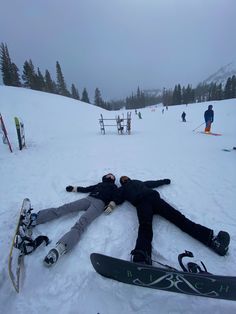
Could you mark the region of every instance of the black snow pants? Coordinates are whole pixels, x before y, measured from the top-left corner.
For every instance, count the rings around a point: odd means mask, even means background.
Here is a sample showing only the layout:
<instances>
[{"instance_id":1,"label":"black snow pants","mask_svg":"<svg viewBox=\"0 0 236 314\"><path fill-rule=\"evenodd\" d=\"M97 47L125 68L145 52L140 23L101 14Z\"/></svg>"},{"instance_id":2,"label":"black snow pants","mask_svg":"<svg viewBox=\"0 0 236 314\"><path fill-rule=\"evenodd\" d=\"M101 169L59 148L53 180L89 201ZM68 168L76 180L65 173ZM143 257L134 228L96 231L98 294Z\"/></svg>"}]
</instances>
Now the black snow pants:
<instances>
[{"instance_id":1,"label":"black snow pants","mask_svg":"<svg viewBox=\"0 0 236 314\"><path fill-rule=\"evenodd\" d=\"M159 193L153 190L153 194L149 195L141 200L136 206L137 213L139 222L139 226L138 235L136 243L135 250L141 250L147 253L151 258L152 246L153 231L152 227L153 215L159 215L163 217L169 221L174 224L189 235L208 246L213 235L213 230L193 222L187 218L180 212L167 203L167 202L160 198Z\"/></svg>"}]
</instances>

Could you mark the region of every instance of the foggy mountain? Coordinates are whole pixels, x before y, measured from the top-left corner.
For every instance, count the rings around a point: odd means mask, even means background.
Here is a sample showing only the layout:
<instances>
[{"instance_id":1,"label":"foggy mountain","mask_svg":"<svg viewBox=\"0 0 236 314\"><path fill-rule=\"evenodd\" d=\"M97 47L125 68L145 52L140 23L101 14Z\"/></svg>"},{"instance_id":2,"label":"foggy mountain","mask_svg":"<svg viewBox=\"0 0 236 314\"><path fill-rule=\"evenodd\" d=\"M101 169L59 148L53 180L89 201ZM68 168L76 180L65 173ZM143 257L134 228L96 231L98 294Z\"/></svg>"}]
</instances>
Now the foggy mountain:
<instances>
[{"instance_id":1,"label":"foggy mountain","mask_svg":"<svg viewBox=\"0 0 236 314\"><path fill-rule=\"evenodd\" d=\"M218 84L222 83L224 85L229 77L233 77L231 76L236 75L236 62L231 62L224 66L223 66L218 70L203 81L202 83L209 84L213 82Z\"/></svg>"}]
</instances>

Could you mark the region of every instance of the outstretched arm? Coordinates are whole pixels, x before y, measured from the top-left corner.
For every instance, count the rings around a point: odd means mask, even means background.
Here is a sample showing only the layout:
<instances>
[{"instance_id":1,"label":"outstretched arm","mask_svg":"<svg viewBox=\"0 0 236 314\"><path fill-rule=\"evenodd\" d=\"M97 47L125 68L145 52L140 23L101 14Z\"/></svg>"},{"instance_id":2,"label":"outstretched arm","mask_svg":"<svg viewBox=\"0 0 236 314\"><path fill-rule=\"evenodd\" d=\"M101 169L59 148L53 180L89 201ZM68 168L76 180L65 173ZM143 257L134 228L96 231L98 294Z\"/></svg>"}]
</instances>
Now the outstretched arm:
<instances>
[{"instance_id":1,"label":"outstretched arm","mask_svg":"<svg viewBox=\"0 0 236 314\"><path fill-rule=\"evenodd\" d=\"M96 183L96 185L92 185L87 187L76 186L72 186L70 185L66 187L66 191L69 192L78 192L85 193L92 192L97 185Z\"/></svg>"},{"instance_id":2,"label":"outstretched arm","mask_svg":"<svg viewBox=\"0 0 236 314\"><path fill-rule=\"evenodd\" d=\"M172 183L171 182L171 180L169 179L163 179L161 180L154 180L144 181L144 183L147 187L152 188L156 188L163 185L168 184Z\"/></svg>"}]
</instances>

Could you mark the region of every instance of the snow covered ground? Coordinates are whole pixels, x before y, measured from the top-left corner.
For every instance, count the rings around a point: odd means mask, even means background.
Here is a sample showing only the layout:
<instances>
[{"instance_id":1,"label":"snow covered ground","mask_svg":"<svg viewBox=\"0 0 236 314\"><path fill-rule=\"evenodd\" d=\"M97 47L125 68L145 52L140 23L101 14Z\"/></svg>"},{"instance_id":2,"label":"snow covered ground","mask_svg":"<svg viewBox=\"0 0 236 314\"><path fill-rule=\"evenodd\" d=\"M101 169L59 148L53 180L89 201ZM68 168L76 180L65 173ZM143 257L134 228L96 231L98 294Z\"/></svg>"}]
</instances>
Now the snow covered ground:
<instances>
[{"instance_id":1,"label":"snow covered ground","mask_svg":"<svg viewBox=\"0 0 236 314\"><path fill-rule=\"evenodd\" d=\"M172 293L127 285L104 278L97 274L91 265L89 257L91 252L98 252L128 260L130 251L134 248L138 229L138 225L135 208L127 202L120 206L110 215L102 215L91 224L74 250L61 258L57 265L50 269L45 268L42 262L49 249L54 246L56 242L75 222L80 214L72 214L35 228L35 234L46 234L52 241L48 247L41 247L25 259L25 272L22 278L20 294L16 294L8 277L8 255L19 211L23 198L29 197L35 211L83 198L86 194L66 193L65 188L68 184L85 186L97 183L105 173L112 172L118 178L123 175L142 180L171 178L171 185L160 187L158 190L163 197L191 219L215 230L227 230L231 235L231 243L229 253L226 257L220 257L203 245L182 232L172 224L160 217L154 217L153 259L178 267L177 255L187 249L194 253L196 260L203 260L210 272L225 275L236 275L236 213L235 209L236 197L236 151L226 152L221 149L229 149L236 145L236 99L212 102L215 113L215 120L212 130L224 135L216 137L193 132L195 128L203 122L203 114L210 103L171 107L162 114L162 107L141 109L143 119L139 119L132 111L132 135L118 135L115 128L109 128L106 135L101 135L98 122L101 113L107 118L114 118L118 112L109 112L90 105L60 96L18 88L0 86L0 112L3 117L13 149L13 154L0 140L0 245L1 249L0 270L0 313L14 314L27 313L103 314L138 313L143 314L166 313L170 314L223 313L231 314L236 313L236 302L203 298ZM27 149L19 151L14 123L14 116L19 116L24 121ZM187 123L180 122L183 109L186 113Z\"/></svg>"}]
</instances>

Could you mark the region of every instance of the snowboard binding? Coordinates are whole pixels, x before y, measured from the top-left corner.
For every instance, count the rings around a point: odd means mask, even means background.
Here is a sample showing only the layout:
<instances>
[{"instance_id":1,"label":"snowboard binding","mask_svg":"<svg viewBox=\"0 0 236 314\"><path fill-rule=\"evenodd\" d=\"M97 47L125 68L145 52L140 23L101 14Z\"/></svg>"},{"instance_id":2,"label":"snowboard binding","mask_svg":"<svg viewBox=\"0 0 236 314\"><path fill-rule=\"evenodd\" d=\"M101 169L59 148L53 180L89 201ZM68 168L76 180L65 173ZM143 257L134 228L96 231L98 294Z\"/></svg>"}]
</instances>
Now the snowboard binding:
<instances>
[{"instance_id":1,"label":"snowboard binding","mask_svg":"<svg viewBox=\"0 0 236 314\"><path fill-rule=\"evenodd\" d=\"M201 266L194 262L188 262L187 265L187 269L184 265L182 261L182 260L184 257L188 257L192 258L194 257L193 253L189 251L185 251L184 253L179 254L178 259L180 265L184 272L197 273L202 273L211 274L207 271L206 267L202 261L200 261L201 265Z\"/></svg>"}]
</instances>

